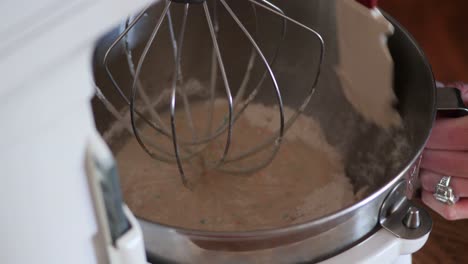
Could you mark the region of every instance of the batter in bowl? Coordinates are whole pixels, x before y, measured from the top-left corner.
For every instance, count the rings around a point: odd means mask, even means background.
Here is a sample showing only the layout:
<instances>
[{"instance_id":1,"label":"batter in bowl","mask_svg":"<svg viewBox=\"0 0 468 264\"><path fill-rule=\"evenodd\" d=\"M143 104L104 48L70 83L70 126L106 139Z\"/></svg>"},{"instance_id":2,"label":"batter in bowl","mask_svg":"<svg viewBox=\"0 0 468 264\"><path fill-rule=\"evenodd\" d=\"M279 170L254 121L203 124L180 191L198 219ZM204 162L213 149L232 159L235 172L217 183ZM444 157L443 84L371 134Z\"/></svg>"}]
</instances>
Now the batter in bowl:
<instances>
[{"instance_id":1,"label":"batter in bowl","mask_svg":"<svg viewBox=\"0 0 468 264\"><path fill-rule=\"evenodd\" d=\"M250 174L232 174L203 168L203 159L221 155L225 134L209 146L199 159L195 158L188 162L183 163L191 189L186 188L181 181L177 166L152 159L140 147L134 137L130 137L116 155L119 168L125 201L135 215L146 220L172 226L209 231L243 231L276 228L304 222L334 212L354 203L356 199L350 180L346 177L340 155L326 142L318 122L312 118L301 115L287 132L278 153L268 167ZM232 148L229 153L234 156L241 151L248 149L262 141L278 129L278 110L261 104L251 104L234 126ZM198 131L202 131L203 123L206 118L206 105L194 104L191 109L193 119ZM176 123L182 139L192 135L186 121L182 121L185 112L178 110ZM235 164L242 166L263 160L273 149L268 149L252 158ZM215 121L224 118L220 113L226 113L226 103L218 100L215 103ZM159 145L170 149L170 142L161 136ZM142 128L142 133L154 137L154 130ZM292 110L286 109L286 118L292 114ZM220 122L214 122L213 128Z\"/></svg>"}]
</instances>

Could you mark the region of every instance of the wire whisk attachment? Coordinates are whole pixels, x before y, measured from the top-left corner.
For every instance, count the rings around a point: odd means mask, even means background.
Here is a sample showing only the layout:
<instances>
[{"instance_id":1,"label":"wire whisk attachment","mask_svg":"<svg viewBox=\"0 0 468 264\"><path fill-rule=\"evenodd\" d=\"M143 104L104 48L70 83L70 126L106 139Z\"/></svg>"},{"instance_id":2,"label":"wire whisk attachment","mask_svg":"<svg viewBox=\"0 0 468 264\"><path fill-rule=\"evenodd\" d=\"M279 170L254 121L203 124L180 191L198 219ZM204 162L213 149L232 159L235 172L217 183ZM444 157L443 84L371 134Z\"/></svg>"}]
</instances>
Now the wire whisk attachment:
<instances>
[{"instance_id":1,"label":"wire whisk attachment","mask_svg":"<svg viewBox=\"0 0 468 264\"><path fill-rule=\"evenodd\" d=\"M309 104L317 86L324 56L324 42L320 34L311 28L288 16L278 7L266 0L245 0L253 18L250 30L226 0L167 0L157 4L164 5L140 52L136 52L130 41L130 33L138 27L153 6L149 6L133 18L128 18L122 31L109 47L104 57L103 63L113 87L128 108L130 123L127 127L135 137L142 149L153 159L176 164L183 184L188 187L186 163L201 161L204 170L215 170L235 174L248 174L264 168L273 160L281 145L285 133ZM291 114L286 114L283 99L283 93L293 90L281 88L273 69L286 34L289 25L297 27L318 40L319 46L318 66L307 93ZM191 22L189 15L193 10L203 13L204 23L211 41L211 49L211 57L206 66L210 75L208 84L196 89L188 89L186 85L192 73L185 71L183 65L186 49L185 42ZM235 132L236 125L265 87L269 87L277 118L274 132L255 144L249 143L247 147L240 144ZM230 80L220 40L220 14L222 10L246 39L250 47L248 60L241 76L239 84L234 87ZM158 48L157 38L161 35L164 22L167 26L170 43L170 50L173 55L167 65L173 64L170 81L155 94L151 94L153 87L142 80L142 74L149 65L145 63L151 51ZM280 34L274 46L273 55L268 59L258 39L259 31L259 10L280 18ZM110 54L121 47L125 56L132 79L129 89L123 89L116 79L109 62ZM108 100L100 88L97 95L119 120L124 120L123 116ZM200 104L204 105L203 121L196 112ZM251 158L266 150L268 154L256 159ZM151 129L151 134L142 130L142 123ZM180 9L176 20L173 10L176 6ZM219 99L221 98L224 111L220 114ZM180 131L182 126L188 136L183 136ZM254 67L263 67L260 71L255 71ZM236 153L231 150L241 145ZM252 82L255 72L257 79ZM182 114L184 118L178 118Z\"/></svg>"}]
</instances>

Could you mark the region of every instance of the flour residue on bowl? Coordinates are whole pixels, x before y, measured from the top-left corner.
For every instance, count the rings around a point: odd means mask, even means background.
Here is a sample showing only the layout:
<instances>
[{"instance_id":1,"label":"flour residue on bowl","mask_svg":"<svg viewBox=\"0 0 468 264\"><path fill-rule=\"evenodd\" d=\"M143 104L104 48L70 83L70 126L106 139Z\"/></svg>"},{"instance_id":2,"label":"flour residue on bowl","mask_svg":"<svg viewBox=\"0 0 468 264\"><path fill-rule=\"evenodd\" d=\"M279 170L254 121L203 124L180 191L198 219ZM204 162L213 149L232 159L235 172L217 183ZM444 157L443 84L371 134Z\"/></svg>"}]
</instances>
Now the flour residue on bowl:
<instances>
[{"instance_id":1,"label":"flour residue on bowl","mask_svg":"<svg viewBox=\"0 0 468 264\"><path fill-rule=\"evenodd\" d=\"M265 169L248 174L232 174L213 169L209 170L203 169L203 160L218 157L222 154L225 133L221 136L206 149L200 157L183 163L191 189L187 189L182 183L177 166L152 159L141 148L132 136L116 155L120 173L125 202L138 217L151 221L168 225L200 230L223 231L242 231L282 227L297 223L301 223L339 210L356 202L352 182L346 177L339 153L326 142L319 124L313 118L300 115L292 127L288 130L275 158ZM277 108L253 103L236 122L233 131L232 147L228 157L232 157L262 142L277 131L279 127L279 116ZM207 105L199 103L190 105L196 131L205 131ZM185 111L178 111L176 116L179 140L189 140L192 134L184 116ZM268 157L273 149L274 144L250 159L228 165L244 167L254 165ZM148 128L141 128L145 137L154 137L155 143L170 150L170 141ZM216 99L214 120L225 120L226 103ZM286 119L293 114L293 110L285 108ZM168 116L163 116L164 121L169 121ZM219 124L213 121L213 129Z\"/></svg>"}]
</instances>

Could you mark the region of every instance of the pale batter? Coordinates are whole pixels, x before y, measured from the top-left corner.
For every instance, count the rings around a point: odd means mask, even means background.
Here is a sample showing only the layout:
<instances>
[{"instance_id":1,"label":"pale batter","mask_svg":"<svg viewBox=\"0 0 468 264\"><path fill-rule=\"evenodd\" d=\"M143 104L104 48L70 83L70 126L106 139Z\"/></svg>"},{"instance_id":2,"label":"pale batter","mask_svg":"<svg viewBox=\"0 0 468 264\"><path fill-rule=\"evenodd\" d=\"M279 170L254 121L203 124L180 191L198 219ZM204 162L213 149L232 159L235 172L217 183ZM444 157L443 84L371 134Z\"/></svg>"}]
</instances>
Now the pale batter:
<instances>
[{"instance_id":1,"label":"pale batter","mask_svg":"<svg viewBox=\"0 0 468 264\"><path fill-rule=\"evenodd\" d=\"M138 217L148 220L173 226L202 230L231 231L239 231L283 227L291 224L304 222L341 209L356 202L353 187L346 175L339 154L327 143L317 122L311 118L301 116L288 131L274 160L267 168L249 175L239 175L223 173L213 170L203 171L201 158L195 158L184 164L191 190L183 186L176 165L153 160L142 150L133 137L127 142L117 155L125 201ZM279 127L277 109L256 104L250 106L235 125L230 155L234 155L261 142ZM206 118L206 106L201 104L190 107L198 135L202 133ZM203 153L205 158L219 157L225 138L225 134ZM187 122L182 120L185 111L179 111L177 122L181 137L189 140ZM231 164L235 166L246 166L264 159L271 151L271 147L251 159ZM226 113L225 103L216 100L214 129ZM146 136L156 137L160 144L170 150L170 141L159 136L150 129L143 129ZM287 117L293 112L288 109Z\"/></svg>"},{"instance_id":2,"label":"pale batter","mask_svg":"<svg viewBox=\"0 0 468 264\"><path fill-rule=\"evenodd\" d=\"M387 130L401 127L402 123L401 117L395 107L397 100L393 87L394 69L394 63L387 44L387 39L394 33L394 27L380 12L377 8L370 9L353 0L337 0L336 5L336 21L339 62L335 69L341 84L344 94L355 110L367 120Z\"/></svg>"}]
</instances>

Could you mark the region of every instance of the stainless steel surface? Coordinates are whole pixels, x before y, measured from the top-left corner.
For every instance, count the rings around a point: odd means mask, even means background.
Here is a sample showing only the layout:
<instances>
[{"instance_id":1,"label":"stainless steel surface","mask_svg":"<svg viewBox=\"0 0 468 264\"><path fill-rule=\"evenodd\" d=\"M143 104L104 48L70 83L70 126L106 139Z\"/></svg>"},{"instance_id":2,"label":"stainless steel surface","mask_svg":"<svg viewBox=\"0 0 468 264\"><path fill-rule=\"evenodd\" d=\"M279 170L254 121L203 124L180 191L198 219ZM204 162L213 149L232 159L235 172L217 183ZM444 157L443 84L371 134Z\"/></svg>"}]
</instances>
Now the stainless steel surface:
<instances>
[{"instance_id":1,"label":"stainless steel surface","mask_svg":"<svg viewBox=\"0 0 468 264\"><path fill-rule=\"evenodd\" d=\"M403 220L403 224L408 228L413 229L419 228L421 224L420 212L418 208L414 207L410 207Z\"/></svg>"},{"instance_id":2,"label":"stainless steel surface","mask_svg":"<svg viewBox=\"0 0 468 264\"><path fill-rule=\"evenodd\" d=\"M208 263L212 262L237 263L289 263L322 260L339 253L360 242L379 228L380 209L385 198L401 179L409 176L420 155L429 135L435 116L435 85L430 68L422 52L407 33L393 20L389 18L395 27L395 35L389 39L389 47L395 63L395 89L399 102L397 106L405 126L405 135L410 147L390 156L395 147L392 135L386 135L376 127L365 122L353 109L343 95L334 68L339 57L336 51L336 35L333 0L290 0L286 1L271 1L287 15L318 31L324 39L327 51L317 89L309 104L304 110L304 114L312 116L319 121L325 133L327 141L342 152L347 174L357 190L369 185L369 195L348 208L305 223L278 229L235 233L221 232L207 232L157 224L140 219L145 236L145 244L150 255L184 263ZM280 53L272 68L283 77L277 81L285 90L293 90L283 94L283 105L297 108L309 91L317 66L319 52L320 42L297 29L289 29L281 45L289 48ZM194 14L185 38L186 43L197 41L197 48L187 44L183 54L190 56L184 65L203 85L210 86L211 69L200 65L210 65L213 57L209 32L196 25L207 25L201 9ZM112 83L107 77L102 62L103 56L112 42L124 29L120 28L106 35L97 45L94 63L94 72L97 84L115 106L113 115L99 103L94 104L96 123L101 132L105 132L115 120L114 116L127 105L118 94L111 94ZM233 73L230 78L233 87L239 87L243 79L245 66L250 61L250 44L240 41L244 35L225 19L227 14L220 13L220 39L224 38L223 45L223 60ZM174 68L160 62L173 60L172 47L169 34L161 36L158 52L149 53L145 61L150 67L143 67L140 82L153 85L153 90L147 91L150 95L159 93L171 83L167 80L174 74ZM134 54L140 54L154 26L154 16L161 13L164 3L158 2L148 12L148 16L128 34L127 44ZM264 53L273 54L277 43L260 40L281 37L282 19L258 11L258 21L262 22L262 35L258 37ZM109 64L119 85L123 87L131 87L132 74L128 71L127 58L121 48L109 55ZM245 1L231 1L234 10L241 19L252 18L249 8L241 8ZM265 104L274 104L273 95L264 89L256 98ZM118 151L123 137L128 136L126 132L108 140L114 151ZM171 17L180 18L181 12L172 12ZM244 23L251 26L256 23L252 20ZM257 72L263 73L265 69L256 69Z\"/></svg>"},{"instance_id":3,"label":"stainless steel surface","mask_svg":"<svg viewBox=\"0 0 468 264\"><path fill-rule=\"evenodd\" d=\"M397 237L405 239L418 239L428 234L432 229L432 220L429 214L425 209L414 203L406 198L405 194L407 186L405 181L402 181L397 184L384 201L380 210L380 217L379 221L382 227L386 229Z\"/></svg>"},{"instance_id":4,"label":"stainless steel surface","mask_svg":"<svg viewBox=\"0 0 468 264\"><path fill-rule=\"evenodd\" d=\"M193 77L190 70L182 69L183 59L192 55L182 56L185 45L184 41L188 22L189 10L200 7L199 2L184 1L178 38L174 33L178 17L174 18L170 13L178 7L169 0L164 3L163 11L155 16L157 20L142 51L135 68L132 59L128 60L133 80L131 86L131 94L129 98L116 80L109 66L109 56L118 46L119 42L128 43L129 35L134 28L143 23L144 15L148 13L148 7L134 18L129 18L127 25L123 31L110 46L103 59L106 71L115 89L129 106L132 132L143 150L152 158L163 161L176 163L183 183L189 187L183 162L188 162L193 158L198 158L204 163L203 168L219 170L234 173L250 173L266 167L274 158L279 149L284 133L294 122L308 105L317 85L324 56L324 45L322 37L316 31L285 15L281 9L265 0L248 0L251 6L255 27L253 35L225 0L213 1L210 7L207 1L202 1L203 11L212 45L207 46L212 50L212 62L203 67L211 69L211 87L194 92L183 86L186 80ZM259 45L257 9L261 9L282 19L282 37L273 44L280 46L286 32L286 21L303 29L305 33L316 37L320 44L317 70L309 92L292 116L286 120L284 110L282 93L288 92L279 88L276 73L272 70L279 48L269 60ZM263 85L266 75L270 80L276 102L274 106L279 115L279 122L277 131L263 142L244 150L239 154L229 153L233 139L232 131L236 121L258 94ZM252 46L249 62L245 69L238 69L245 73L240 88L236 89L235 98L219 43L219 23L217 14L222 11L217 5L221 5ZM164 99L163 91L156 99L150 100L146 91L153 87L143 87L141 80L144 64L151 50L158 47L161 25L167 22L172 47L174 66L169 98ZM217 129L212 130L212 121L215 101L217 88L218 68L221 75L222 83L228 108L224 119ZM181 100L191 132L191 140L181 139L176 128L175 112L178 107L176 101ZM202 129L196 129L191 109L194 102L199 102L201 97L211 105L206 115L207 125ZM172 144L172 150L162 148L143 135L137 124L141 120L158 133L164 135ZM218 159L209 160L201 153L213 141L222 136L226 136L222 154ZM259 82L253 90L247 93L245 89L255 73L251 73L255 57L259 57L265 69ZM239 161L244 161L272 145L271 155L267 155L260 163L257 159L252 165L239 165ZM170 112L170 130L160 116L162 109L154 109L149 101L155 101L169 106L165 112ZM124 50L127 58L133 58L134 50L124 43ZM138 96L143 97L145 108L138 110ZM99 97L106 105L113 104L105 98L105 93L101 92ZM149 111L151 115L145 115L144 111Z\"/></svg>"}]
</instances>

